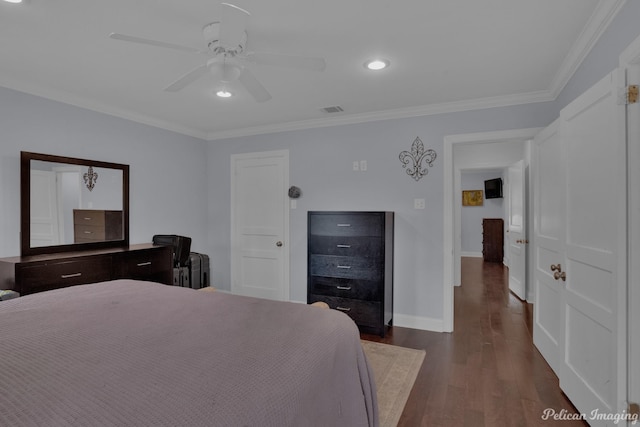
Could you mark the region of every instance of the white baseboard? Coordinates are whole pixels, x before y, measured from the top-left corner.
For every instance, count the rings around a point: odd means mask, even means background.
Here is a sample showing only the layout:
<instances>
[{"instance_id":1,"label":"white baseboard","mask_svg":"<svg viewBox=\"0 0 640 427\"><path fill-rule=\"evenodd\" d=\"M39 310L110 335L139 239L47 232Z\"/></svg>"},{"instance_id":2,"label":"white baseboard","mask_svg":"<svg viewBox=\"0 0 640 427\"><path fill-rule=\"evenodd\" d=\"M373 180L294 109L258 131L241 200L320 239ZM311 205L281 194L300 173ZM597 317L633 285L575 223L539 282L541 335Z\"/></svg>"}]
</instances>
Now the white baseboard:
<instances>
[{"instance_id":1,"label":"white baseboard","mask_svg":"<svg viewBox=\"0 0 640 427\"><path fill-rule=\"evenodd\" d=\"M437 332L444 332L443 319L437 319L422 317L407 315L400 314L394 313L393 318L393 325L396 326L430 331Z\"/></svg>"},{"instance_id":2,"label":"white baseboard","mask_svg":"<svg viewBox=\"0 0 640 427\"><path fill-rule=\"evenodd\" d=\"M461 251L460 254L461 257L469 257L482 258L483 256L482 252L465 251Z\"/></svg>"},{"instance_id":3,"label":"white baseboard","mask_svg":"<svg viewBox=\"0 0 640 427\"><path fill-rule=\"evenodd\" d=\"M396 326L436 332L442 332L444 331L442 319L437 319L422 317L393 313L393 325ZM290 300L290 302L304 304L307 302Z\"/></svg>"}]
</instances>

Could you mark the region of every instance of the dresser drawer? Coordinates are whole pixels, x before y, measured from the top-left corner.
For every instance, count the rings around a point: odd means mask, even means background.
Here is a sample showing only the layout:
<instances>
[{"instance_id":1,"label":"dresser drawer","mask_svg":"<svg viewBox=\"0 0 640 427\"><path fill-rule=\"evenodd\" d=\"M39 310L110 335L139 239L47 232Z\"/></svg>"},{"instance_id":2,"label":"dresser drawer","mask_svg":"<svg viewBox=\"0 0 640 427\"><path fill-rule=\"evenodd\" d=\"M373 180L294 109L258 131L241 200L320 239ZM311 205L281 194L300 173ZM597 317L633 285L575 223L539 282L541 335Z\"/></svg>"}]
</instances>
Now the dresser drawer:
<instances>
[{"instance_id":1,"label":"dresser drawer","mask_svg":"<svg viewBox=\"0 0 640 427\"><path fill-rule=\"evenodd\" d=\"M314 214L310 223L310 227L309 231L311 235L326 236L383 236L383 224L381 215L366 213L350 213L328 214L324 213L322 214Z\"/></svg>"},{"instance_id":2,"label":"dresser drawer","mask_svg":"<svg viewBox=\"0 0 640 427\"><path fill-rule=\"evenodd\" d=\"M167 284L171 284L171 279L166 279L172 277L172 255L170 247L159 247L151 249L127 252L115 255L117 261L115 275L116 278L128 278L142 280L156 281Z\"/></svg>"},{"instance_id":3,"label":"dresser drawer","mask_svg":"<svg viewBox=\"0 0 640 427\"><path fill-rule=\"evenodd\" d=\"M381 274L383 270L383 266L380 260L367 258L309 254L309 274L312 276L318 276L353 279L357 279L373 281L381 279Z\"/></svg>"},{"instance_id":4,"label":"dresser drawer","mask_svg":"<svg viewBox=\"0 0 640 427\"><path fill-rule=\"evenodd\" d=\"M75 243L80 243L97 241L101 241L105 240L105 230L104 226L97 226L81 224L75 224L74 229Z\"/></svg>"},{"instance_id":5,"label":"dresser drawer","mask_svg":"<svg viewBox=\"0 0 640 427\"><path fill-rule=\"evenodd\" d=\"M382 301L382 283L361 280L351 279L329 278L325 277L314 276L309 278L309 292L318 295L333 296L345 298L378 301Z\"/></svg>"},{"instance_id":6,"label":"dresser drawer","mask_svg":"<svg viewBox=\"0 0 640 427\"><path fill-rule=\"evenodd\" d=\"M94 256L96 257L77 258L71 261L64 261L31 265L20 267L16 273L19 278L17 282L21 284L19 292L23 295L62 287L110 280L112 267L110 256Z\"/></svg>"},{"instance_id":7,"label":"dresser drawer","mask_svg":"<svg viewBox=\"0 0 640 427\"><path fill-rule=\"evenodd\" d=\"M74 210L74 225L86 225L100 227L105 228L105 215L104 211L98 210Z\"/></svg>"},{"instance_id":8,"label":"dresser drawer","mask_svg":"<svg viewBox=\"0 0 640 427\"><path fill-rule=\"evenodd\" d=\"M373 328L378 327L381 321L381 304L378 302L363 301L337 297L331 297L322 295L310 294L309 303L320 301L327 303L331 309L341 311L350 316L358 326Z\"/></svg>"},{"instance_id":9,"label":"dresser drawer","mask_svg":"<svg viewBox=\"0 0 640 427\"><path fill-rule=\"evenodd\" d=\"M370 258L382 259L384 248L382 240L378 237L360 237L346 236L342 237L324 236L311 236L310 240L308 243L310 253L315 254L335 255L344 256L356 256Z\"/></svg>"}]
</instances>

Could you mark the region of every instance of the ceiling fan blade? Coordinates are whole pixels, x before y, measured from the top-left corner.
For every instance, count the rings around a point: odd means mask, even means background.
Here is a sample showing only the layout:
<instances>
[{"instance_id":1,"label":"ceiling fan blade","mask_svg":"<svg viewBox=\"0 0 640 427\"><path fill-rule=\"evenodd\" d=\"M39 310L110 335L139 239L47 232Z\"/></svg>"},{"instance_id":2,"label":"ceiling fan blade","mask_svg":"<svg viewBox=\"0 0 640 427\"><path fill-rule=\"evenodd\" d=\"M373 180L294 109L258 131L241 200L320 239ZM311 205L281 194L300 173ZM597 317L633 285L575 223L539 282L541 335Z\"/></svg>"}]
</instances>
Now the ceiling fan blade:
<instances>
[{"instance_id":1,"label":"ceiling fan blade","mask_svg":"<svg viewBox=\"0 0 640 427\"><path fill-rule=\"evenodd\" d=\"M244 68L238 78L238 80L257 102L264 102L269 100L272 98L268 91L264 87L255 77L252 72L248 68Z\"/></svg>"},{"instance_id":2,"label":"ceiling fan blade","mask_svg":"<svg viewBox=\"0 0 640 427\"><path fill-rule=\"evenodd\" d=\"M207 65L202 65L189 72L163 90L170 92L175 92L180 90L192 83L202 76L207 70Z\"/></svg>"},{"instance_id":3,"label":"ceiling fan blade","mask_svg":"<svg viewBox=\"0 0 640 427\"><path fill-rule=\"evenodd\" d=\"M245 32L249 15L249 12L237 6L227 3L222 3L222 15L220 23L220 32L219 37L220 45L224 47L233 49L243 42Z\"/></svg>"},{"instance_id":4,"label":"ceiling fan blade","mask_svg":"<svg viewBox=\"0 0 640 427\"><path fill-rule=\"evenodd\" d=\"M325 60L323 58L311 57L305 57L267 53L258 53L253 52L245 54L245 58L250 61L257 64L299 69L317 71L323 71L326 66Z\"/></svg>"},{"instance_id":5,"label":"ceiling fan blade","mask_svg":"<svg viewBox=\"0 0 640 427\"><path fill-rule=\"evenodd\" d=\"M113 39L118 40L142 44L149 45L157 47L166 48L200 54L207 52L195 48L159 41L132 36L116 33L112 33L108 36Z\"/></svg>"}]
</instances>

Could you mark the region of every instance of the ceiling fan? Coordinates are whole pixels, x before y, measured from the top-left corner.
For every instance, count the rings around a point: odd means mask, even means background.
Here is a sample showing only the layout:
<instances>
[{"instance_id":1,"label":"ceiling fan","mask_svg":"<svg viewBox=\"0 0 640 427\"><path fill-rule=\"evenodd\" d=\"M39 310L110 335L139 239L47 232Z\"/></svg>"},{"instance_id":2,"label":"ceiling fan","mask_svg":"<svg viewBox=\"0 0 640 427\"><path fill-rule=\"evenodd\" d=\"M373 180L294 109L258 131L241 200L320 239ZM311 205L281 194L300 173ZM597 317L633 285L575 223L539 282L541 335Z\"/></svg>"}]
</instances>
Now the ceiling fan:
<instances>
[{"instance_id":1,"label":"ceiling fan","mask_svg":"<svg viewBox=\"0 0 640 427\"><path fill-rule=\"evenodd\" d=\"M326 68L324 58L306 57L267 53L245 52L247 37L246 26L250 13L237 6L227 3L222 3L222 15L220 20L205 25L202 30L205 41L207 45L206 49L201 49L116 33L111 33L108 37L118 40L183 51L210 56L205 63L190 71L164 89L165 91L174 92L181 90L201 77L208 71L214 74L220 85L219 89L229 94L228 87L231 82L238 81L257 102L263 102L271 99L271 95L245 64L249 63L294 68L305 70L322 71Z\"/></svg>"}]
</instances>

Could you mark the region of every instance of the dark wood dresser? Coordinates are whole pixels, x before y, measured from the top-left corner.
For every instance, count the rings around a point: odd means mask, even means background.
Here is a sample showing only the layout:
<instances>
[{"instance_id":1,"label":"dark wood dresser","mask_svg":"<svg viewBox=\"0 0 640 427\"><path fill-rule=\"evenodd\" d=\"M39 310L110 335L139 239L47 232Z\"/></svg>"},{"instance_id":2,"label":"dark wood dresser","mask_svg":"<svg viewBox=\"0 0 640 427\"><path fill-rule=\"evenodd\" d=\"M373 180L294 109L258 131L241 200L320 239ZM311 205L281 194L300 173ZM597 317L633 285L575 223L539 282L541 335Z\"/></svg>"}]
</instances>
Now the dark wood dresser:
<instances>
[{"instance_id":1,"label":"dark wood dresser","mask_svg":"<svg viewBox=\"0 0 640 427\"><path fill-rule=\"evenodd\" d=\"M362 332L385 336L385 325L392 323L393 311L393 248L394 216L393 212L327 212L313 211L308 213L308 304L323 300L330 308L342 311L350 316Z\"/></svg>"},{"instance_id":2,"label":"dark wood dresser","mask_svg":"<svg viewBox=\"0 0 640 427\"><path fill-rule=\"evenodd\" d=\"M0 289L13 290L24 295L70 286L126 278L153 281L170 285L173 281L173 258L171 246L155 246L151 244L138 244L123 247L15 257L0 259Z\"/></svg>"},{"instance_id":3,"label":"dark wood dresser","mask_svg":"<svg viewBox=\"0 0 640 427\"><path fill-rule=\"evenodd\" d=\"M487 262L503 262L504 254L504 221L500 218L483 218L483 259Z\"/></svg>"},{"instance_id":4,"label":"dark wood dresser","mask_svg":"<svg viewBox=\"0 0 640 427\"><path fill-rule=\"evenodd\" d=\"M74 243L85 243L90 242L119 240L123 239L123 212L120 210L101 210L73 209L74 227Z\"/></svg>"}]
</instances>

